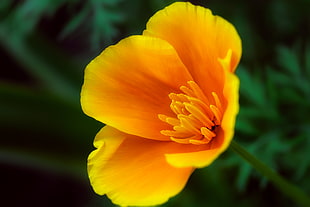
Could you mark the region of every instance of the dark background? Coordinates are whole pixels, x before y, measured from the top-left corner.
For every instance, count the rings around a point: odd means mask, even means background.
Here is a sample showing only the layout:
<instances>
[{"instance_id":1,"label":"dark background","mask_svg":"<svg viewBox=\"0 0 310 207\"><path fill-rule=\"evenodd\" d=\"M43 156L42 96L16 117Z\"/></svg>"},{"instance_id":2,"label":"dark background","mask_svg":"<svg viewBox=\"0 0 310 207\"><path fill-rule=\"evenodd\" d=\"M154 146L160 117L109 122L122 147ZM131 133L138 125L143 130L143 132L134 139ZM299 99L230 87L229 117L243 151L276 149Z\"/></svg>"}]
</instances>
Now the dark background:
<instances>
[{"instance_id":1,"label":"dark background","mask_svg":"<svg viewBox=\"0 0 310 207\"><path fill-rule=\"evenodd\" d=\"M87 155L93 150L92 144L94 136L103 125L83 114L80 107L79 96L85 66L106 47L132 34L141 34L149 17L160 9L174 1L162 0L15 0L0 0L0 7L0 156L0 206L14 206L34 207L39 206L106 207L113 206L107 198L98 196L92 191L87 177L86 166ZM310 190L310 60L310 0L304 0L212 0L204 1L192 1L192 3L209 7L214 13L223 17L234 24L240 34L243 44L243 55L237 73L241 81L240 96L240 111L237 121L235 139L250 152L309 194ZM211 206L297 206L273 187L270 183L229 149L209 167L195 171L184 190L178 195L162 206L192 207Z\"/></svg>"}]
</instances>

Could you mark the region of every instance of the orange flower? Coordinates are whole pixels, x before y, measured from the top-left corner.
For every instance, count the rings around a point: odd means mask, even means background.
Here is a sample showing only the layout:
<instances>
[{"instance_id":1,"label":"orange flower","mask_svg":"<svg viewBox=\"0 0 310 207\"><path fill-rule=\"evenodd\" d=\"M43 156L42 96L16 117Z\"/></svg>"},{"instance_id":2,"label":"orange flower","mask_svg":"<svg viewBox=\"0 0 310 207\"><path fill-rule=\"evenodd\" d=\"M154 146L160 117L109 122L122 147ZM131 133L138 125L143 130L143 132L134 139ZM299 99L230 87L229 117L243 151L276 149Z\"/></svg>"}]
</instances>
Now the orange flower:
<instances>
[{"instance_id":1,"label":"orange flower","mask_svg":"<svg viewBox=\"0 0 310 207\"><path fill-rule=\"evenodd\" d=\"M150 19L143 34L129 37L106 49L86 67L85 80L81 94L81 101L84 112L88 115L107 125L96 136L94 145L97 149L91 153L88 159L88 171L91 183L96 193L101 195L106 194L115 204L140 206L161 204L182 190L194 169L204 167L210 164L228 147L233 136L236 116L238 112L238 94L239 82L234 72L241 56L241 41L234 27L229 23L220 17L212 15L211 11L199 6L194 6L189 3L179 2L173 4L158 12Z\"/></svg>"}]
</instances>

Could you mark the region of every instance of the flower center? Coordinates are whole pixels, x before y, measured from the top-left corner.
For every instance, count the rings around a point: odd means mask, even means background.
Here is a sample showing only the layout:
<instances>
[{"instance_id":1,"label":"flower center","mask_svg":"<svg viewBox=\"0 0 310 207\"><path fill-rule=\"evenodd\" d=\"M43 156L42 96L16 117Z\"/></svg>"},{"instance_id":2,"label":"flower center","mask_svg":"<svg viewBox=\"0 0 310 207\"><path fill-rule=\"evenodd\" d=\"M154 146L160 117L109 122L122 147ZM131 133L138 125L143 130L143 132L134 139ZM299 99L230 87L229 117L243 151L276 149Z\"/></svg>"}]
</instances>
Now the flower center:
<instances>
[{"instance_id":1,"label":"flower center","mask_svg":"<svg viewBox=\"0 0 310 207\"><path fill-rule=\"evenodd\" d=\"M211 93L213 98L210 102L199 86L193 81L188 81L188 86L181 86L180 89L183 93L178 94L174 93L170 93L169 97L171 100L170 109L175 113L176 117L171 117L161 114L158 115L159 119L171 125L174 128L171 130L161 130L160 133L166 136L169 136L171 140L178 143L187 144L193 144L197 145L204 144L208 144L216 135L216 131L217 127L221 124L222 114L222 106L218 96L215 92Z\"/></svg>"}]
</instances>

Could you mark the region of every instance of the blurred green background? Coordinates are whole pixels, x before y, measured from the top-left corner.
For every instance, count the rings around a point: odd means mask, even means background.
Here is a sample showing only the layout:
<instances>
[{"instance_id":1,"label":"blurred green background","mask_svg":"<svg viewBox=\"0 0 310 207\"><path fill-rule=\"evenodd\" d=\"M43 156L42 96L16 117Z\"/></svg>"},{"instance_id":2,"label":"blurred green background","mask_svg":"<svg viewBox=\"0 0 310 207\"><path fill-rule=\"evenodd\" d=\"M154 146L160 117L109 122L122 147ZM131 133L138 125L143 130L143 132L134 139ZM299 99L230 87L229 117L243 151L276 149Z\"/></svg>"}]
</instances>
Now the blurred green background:
<instances>
[{"instance_id":1,"label":"blurred green background","mask_svg":"<svg viewBox=\"0 0 310 207\"><path fill-rule=\"evenodd\" d=\"M98 196L91 190L86 171L86 159L91 150L94 136L103 125L84 115L80 109L79 96L85 66L106 47L132 34L140 34L144 28L148 18L160 9L175 1L167 0L18 0L0 0L0 58L1 62L0 85L0 175L1 184L0 206L37 206L108 207L115 206L105 197ZM268 165L309 194L310 194L310 11L310 0L270 0L266 1L250 0L200 0L192 3L209 7L214 13L223 17L233 23L239 32L243 42L243 56L237 71L241 81L240 96L241 109L237 120L235 140ZM162 206L169 207L234 206L298 206L280 193L266 180L237 155L228 150L209 167L195 171L184 190Z\"/></svg>"}]
</instances>

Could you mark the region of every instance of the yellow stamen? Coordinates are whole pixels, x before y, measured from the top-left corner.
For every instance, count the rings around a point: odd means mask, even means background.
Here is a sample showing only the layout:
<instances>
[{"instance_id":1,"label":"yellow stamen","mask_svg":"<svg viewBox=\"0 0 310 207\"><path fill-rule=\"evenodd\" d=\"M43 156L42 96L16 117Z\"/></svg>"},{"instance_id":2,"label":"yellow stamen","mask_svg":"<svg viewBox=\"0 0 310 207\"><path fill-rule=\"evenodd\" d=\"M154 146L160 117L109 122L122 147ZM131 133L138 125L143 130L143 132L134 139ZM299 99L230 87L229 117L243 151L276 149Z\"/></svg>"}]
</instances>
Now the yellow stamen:
<instances>
[{"instance_id":1,"label":"yellow stamen","mask_svg":"<svg viewBox=\"0 0 310 207\"><path fill-rule=\"evenodd\" d=\"M199 140L195 139L197 140L194 139L189 140L190 143L196 145L206 144L210 142L209 141L205 139Z\"/></svg>"},{"instance_id":2,"label":"yellow stamen","mask_svg":"<svg viewBox=\"0 0 310 207\"><path fill-rule=\"evenodd\" d=\"M213 140L211 139L217 135L209 129L205 127L203 127L200 129L201 133L205 136L204 137L210 141Z\"/></svg>"},{"instance_id":3,"label":"yellow stamen","mask_svg":"<svg viewBox=\"0 0 310 207\"><path fill-rule=\"evenodd\" d=\"M187 82L188 84L189 85L196 96L198 98L207 103L209 102L207 98L203 92L197 84L193 81L189 81Z\"/></svg>"},{"instance_id":4,"label":"yellow stamen","mask_svg":"<svg viewBox=\"0 0 310 207\"><path fill-rule=\"evenodd\" d=\"M216 106L212 105L210 105L210 108L213 113L215 117L215 121L214 119L216 125L220 125L221 121L222 115L220 111Z\"/></svg>"},{"instance_id":5,"label":"yellow stamen","mask_svg":"<svg viewBox=\"0 0 310 207\"><path fill-rule=\"evenodd\" d=\"M192 135L190 134L192 133L188 132L186 133L179 130L178 131L174 130L161 130L160 133L166 136L173 137L184 138L186 138Z\"/></svg>"},{"instance_id":6,"label":"yellow stamen","mask_svg":"<svg viewBox=\"0 0 310 207\"><path fill-rule=\"evenodd\" d=\"M206 104L199 99L192 97L190 97L188 98L191 104L199 108L204 112L206 113L206 116L208 116L210 120L213 116L212 112Z\"/></svg>"},{"instance_id":7,"label":"yellow stamen","mask_svg":"<svg viewBox=\"0 0 310 207\"><path fill-rule=\"evenodd\" d=\"M194 140L199 140L201 137L201 135L194 135L194 136L186 138L180 138L170 137L171 140L177 142L177 143L186 144L192 144L190 143Z\"/></svg>"},{"instance_id":8,"label":"yellow stamen","mask_svg":"<svg viewBox=\"0 0 310 207\"><path fill-rule=\"evenodd\" d=\"M180 90L186 94L187 95L192 97L195 96L194 92L192 90L185 86L181 86L180 89Z\"/></svg>"},{"instance_id":9,"label":"yellow stamen","mask_svg":"<svg viewBox=\"0 0 310 207\"><path fill-rule=\"evenodd\" d=\"M215 101L215 104L217 108L221 111L222 107L222 105L217 94L214 92L212 92L212 95Z\"/></svg>"},{"instance_id":10,"label":"yellow stamen","mask_svg":"<svg viewBox=\"0 0 310 207\"><path fill-rule=\"evenodd\" d=\"M180 120L181 124L181 126L185 128L189 131L194 132L192 133L197 133L199 134L200 132L192 123L188 118L187 120L187 116L181 116L183 117L178 116Z\"/></svg>"},{"instance_id":11,"label":"yellow stamen","mask_svg":"<svg viewBox=\"0 0 310 207\"><path fill-rule=\"evenodd\" d=\"M160 120L161 120L173 126L180 125L180 120L176 118L169 117L165 115L161 114L158 115L158 116Z\"/></svg>"},{"instance_id":12,"label":"yellow stamen","mask_svg":"<svg viewBox=\"0 0 310 207\"><path fill-rule=\"evenodd\" d=\"M193 116L201 121L201 122L209 127L212 127L214 124L203 112L193 105L188 103L184 103L185 107Z\"/></svg>"},{"instance_id":13,"label":"yellow stamen","mask_svg":"<svg viewBox=\"0 0 310 207\"><path fill-rule=\"evenodd\" d=\"M174 93L170 93L169 97L171 100L170 109L175 113L176 117L171 117L161 114L158 115L158 118L164 122L171 125L172 130L161 130L160 133L164 135L169 137L174 142L182 144L192 144L196 145L207 144L211 142L216 136L215 128L219 126L221 122L223 110L221 101L217 93L213 92L211 94L214 100L209 101L207 97L200 88L194 81L188 81L188 86L181 86L180 89L183 93L178 94Z\"/></svg>"}]
</instances>

